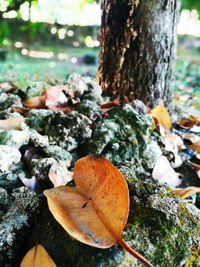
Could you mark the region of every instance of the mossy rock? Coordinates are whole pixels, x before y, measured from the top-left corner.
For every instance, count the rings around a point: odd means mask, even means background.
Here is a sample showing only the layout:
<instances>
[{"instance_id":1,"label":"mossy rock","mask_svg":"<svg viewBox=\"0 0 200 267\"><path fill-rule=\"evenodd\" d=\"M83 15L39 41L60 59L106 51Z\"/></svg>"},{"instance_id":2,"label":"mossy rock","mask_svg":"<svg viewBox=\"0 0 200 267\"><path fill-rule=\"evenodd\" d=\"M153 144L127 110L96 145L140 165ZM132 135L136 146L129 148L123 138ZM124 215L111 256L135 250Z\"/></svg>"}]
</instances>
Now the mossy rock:
<instances>
[{"instance_id":1,"label":"mossy rock","mask_svg":"<svg viewBox=\"0 0 200 267\"><path fill-rule=\"evenodd\" d=\"M200 219L199 221L200 211L192 204L186 204L171 192L167 187L139 181L131 177L130 192L131 207L127 225L123 233L123 237L135 250L143 255L155 266L169 267L173 266L177 267L186 266L192 262L198 262L195 266L199 266L198 254L200 241ZM123 250L118 244L108 249L101 249L95 248L85 245L70 237L64 230L55 220L46 207L46 208L38 219L39 242L45 247L52 258L59 267L64 267L68 266L73 267L113 267L117 266L121 267L144 266L128 253ZM29 246L33 247L34 234L29 241Z\"/></svg>"}]
</instances>

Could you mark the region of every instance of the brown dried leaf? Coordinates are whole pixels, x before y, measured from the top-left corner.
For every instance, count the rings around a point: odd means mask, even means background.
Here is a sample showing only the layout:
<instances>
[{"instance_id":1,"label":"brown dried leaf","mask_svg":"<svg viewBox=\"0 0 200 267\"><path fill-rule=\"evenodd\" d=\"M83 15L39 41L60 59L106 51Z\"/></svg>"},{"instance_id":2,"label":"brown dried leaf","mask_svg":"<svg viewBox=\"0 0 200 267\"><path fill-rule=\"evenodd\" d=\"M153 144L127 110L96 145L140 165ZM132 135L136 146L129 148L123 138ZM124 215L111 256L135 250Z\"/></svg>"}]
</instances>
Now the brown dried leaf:
<instances>
[{"instance_id":1,"label":"brown dried leaf","mask_svg":"<svg viewBox=\"0 0 200 267\"><path fill-rule=\"evenodd\" d=\"M23 117L12 117L7 119L1 120L0 121L0 129L7 130L20 130L22 129L21 126L23 122L24 124L25 118Z\"/></svg>"},{"instance_id":2,"label":"brown dried leaf","mask_svg":"<svg viewBox=\"0 0 200 267\"><path fill-rule=\"evenodd\" d=\"M45 96L41 95L43 96L38 96L28 99L24 102L24 106L30 109L44 108L45 106Z\"/></svg>"},{"instance_id":3,"label":"brown dried leaf","mask_svg":"<svg viewBox=\"0 0 200 267\"><path fill-rule=\"evenodd\" d=\"M173 193L177 195L182 199L184 199L198 192L200 192L200 187L189 187L185 188L179 188L172 190Z\"/></svg>"},{"instance_id":4,"label":"brown dried leaf","mask_svg":"<svg viewBox=\"0 0 200 267\"><path fill-rule=\"evenodd\" d=\"M116 241L120 244L133 255L148 266L152 266L147 260L132 249L122 240L121 235L127 220L129 209L129 195L127 183L117 168L108 160L101 155L91 155L77 161L74 170L74 179L77 187L62 186L52 189L43 191L47 198L49 208L55 218L71 236L86 244L101 248L107 248L113 245Z\"/></svg>"},{"instance_id":5,"label":"brown dried leaf","mask_svg":"<svg viewBox=\"0 0 200 267\"><path fill-rule=\"evenodd\" d=\"M196 125L197 123L198 122L189 120L185 119L182 119L178 124L181 128L188 129L189 129Z\"/></svg>"},{"instance_id":6,"label":"brown dried leaf","mask_svg":"<svg viewBox=\"0 0 200 267\"><path fill-rule=\"evenodd\" d=\"M16 112L24 115L25 114L29 111L29 109L15 106L14 106L12 107L11 108L11 112Z\"/></svg>"},{"instance_id":7,"label":"brown dried leaf","mask_svg":"<svg viewBox=\"0 0 200 267\"><path fill-rule=\"evenodd\" d=\"M200 141L198 141L196 142L191 145L188 145L186 146L194 150L199 154L200 152Z\"/></svg>"},{"instance_id":8,"label":"brown dried leaf","mask_svg":"<svg viewBox=\"0 0 200 267\"><path fill-rule=\"evenodd\" d=\"M44 247L42 245L38 244L28 251L24 257L20 265L20 267L56 267L56 265L48 254Z\"/></svg>"},{"instance_id":9,"label":"brown dried leaf","mask_svg":"<svg viewBox=\"0 0 200 267\"><path fill-rule=\"evenodd\" d=\"M121 106L121 101L118 99L116 99L112 101L104 104L101 104L101 108L104 109L108 110L113 107L120 106Z\"/></svg>"}]
</instances>

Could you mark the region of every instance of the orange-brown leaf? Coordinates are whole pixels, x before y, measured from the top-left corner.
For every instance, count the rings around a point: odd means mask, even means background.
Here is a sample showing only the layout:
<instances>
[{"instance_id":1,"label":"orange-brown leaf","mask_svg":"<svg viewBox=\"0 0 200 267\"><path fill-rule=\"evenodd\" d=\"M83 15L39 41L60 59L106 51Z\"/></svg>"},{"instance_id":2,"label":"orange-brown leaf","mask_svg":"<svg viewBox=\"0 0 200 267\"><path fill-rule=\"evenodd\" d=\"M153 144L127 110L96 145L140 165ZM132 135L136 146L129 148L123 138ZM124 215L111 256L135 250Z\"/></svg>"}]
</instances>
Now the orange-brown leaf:
<instances>
[{"instance_id":1,"label":"orange-brown leaf","mask_svg":"<svg viewBox=\"0 0 200 267\"><path fill-rule=\"evenodd\" d=\"M23 117L10 117L10 118L2 120L0 120L0 129L9 130L21 130L21 126L24 121L25 121L25 118Z\"/></svg>"},{"instance_id":2,"label":"orange-brown leaf","mask_svg":"<svg viewBox=\"0 0 200 267\"><path fill-rule=\"evenodd\" d=\"M42 245L38 244L28 251L24 257L20 265L20 267L56 267L56 265L48 254L47 252Z\"/></svg>"},{"instance_id":3,"label":"orange-brown leaf","mask_svg":"<svg viewBox=\"0 0 200 267\"><path fill-rule=\"evenodd\" d=\"M196 121L192 121L187 119L182 119L178 124L181 128L188 129L189 129L196 125L198 123Z\"/></svg>"},{"instance_id":4,"label":"orange-brown leaf","mask_svg":"<svg viewBox=\"0 0 200 267\"><path fill-rule=\"evenodd\" d=\"M189 118L192 119L192 120L198 122L196 123L200 123L200 119L195 117L196 116L190 115L189 114Z\"/></svg>"},{"instance_id":5,"label":"orange-brown leaf","mask_svg":"<svg viewBox=\"0 0 200 267\"><path fill-rule=\"evenodd\" d=\"M173 193L177 195L182 199L184 199L198 192L200 192L200 187L189 187L185 188L179 188L172 190Z\"/></svg>"},{"instance_id":6,"label":"orange-brown leaf","mask_svg":"<svg viewBox=\"0 0 200 267\"><path fill-rule=\"evenodd\" d=\"M165 129L165 130L169 130L171 127L171 119L169 114L167 110L164 106L156 106L155 108L151 110L151 113L152 117L156 118L161 124Z\"/></svg>"},{"instance_id":7,"label":"orange-brown leaf","mask_svg":"<svg viewBox=\"0 0 200 267\"><path fill-rule=\"evenodd\" d=\"M43 191L47 198L49 208L55 218L71 236L86 244L101 248L108 248L117 242L148 266L152 266L148 261L132 249L122 240L121 235L127 220L129 209L129 195L127 183L118 169L108 160L101 155L90 155L77 161L74 170L74 180L77 187L62 186L52 189Z\"/></svg>"},{"instance_id":8,"label":"orange-brown leaf","mask_svg":"<svg viewBox=\"0 0 200 267\"><path fill-rule=\"evenodd\" d=\"M28 99L24 102L24 106L31 109L44 108L45 106L45 96L38 96Z\"/></svg>"},{"instance_id":9,"label":"orange-brown leaf","mask_svg":"<svg viewBox=\"0 0 200 267\"><path fill-rule=\"evenodd\" d=\"M191 145L188 145L186 146L194 150L198 153L200 153L200 141L199 141L195 142L195 143Z\"/></svg>"},{"instance_id":10,"label":"orange-brown leaf","mask_svg":"<svg viewBox=\"0 0 200 267\"><path fill-rule=\"evenodd\" d=\"M112 101L104 104L101 104L101 108L104 109L109 109L116 106L121 106L121 101L118 99L116 99Z\"/></svg>"}]
</instances>

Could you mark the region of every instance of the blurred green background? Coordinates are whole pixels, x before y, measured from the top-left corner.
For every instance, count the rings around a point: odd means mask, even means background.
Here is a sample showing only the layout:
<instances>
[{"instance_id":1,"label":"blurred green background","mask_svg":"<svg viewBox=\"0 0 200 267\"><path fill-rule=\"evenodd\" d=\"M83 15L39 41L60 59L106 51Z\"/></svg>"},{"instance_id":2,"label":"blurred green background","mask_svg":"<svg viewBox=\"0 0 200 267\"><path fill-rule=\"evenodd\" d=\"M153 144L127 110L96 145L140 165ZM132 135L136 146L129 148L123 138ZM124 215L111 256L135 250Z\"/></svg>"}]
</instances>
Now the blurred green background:
<instances>
[{"instance_id":1,"label":"blurred green background","mask_svg":"<svg viewBox=\"0 0 200 267\"><path fill-rule=\"evenodd\" d=\"M26 1L22 0L0 0L0 82L11 81L15 83L19 86L25 86L29 84L30 80L44 80L44 79L57 81L62 80L70 73L74 71L84 75L88 75L95 77L97 72L99 47L98 33L101 19L101 13L99 1L91 0L30 0ZM182 8L178 30L178 44L176 73L175 94L178 92L184 96L188 94L192 97L197 98L197 102L196 106L199 107L200 83L200 22L199 18L200 8L200 0L182 0Z\"/></svg>"}]
</instances>

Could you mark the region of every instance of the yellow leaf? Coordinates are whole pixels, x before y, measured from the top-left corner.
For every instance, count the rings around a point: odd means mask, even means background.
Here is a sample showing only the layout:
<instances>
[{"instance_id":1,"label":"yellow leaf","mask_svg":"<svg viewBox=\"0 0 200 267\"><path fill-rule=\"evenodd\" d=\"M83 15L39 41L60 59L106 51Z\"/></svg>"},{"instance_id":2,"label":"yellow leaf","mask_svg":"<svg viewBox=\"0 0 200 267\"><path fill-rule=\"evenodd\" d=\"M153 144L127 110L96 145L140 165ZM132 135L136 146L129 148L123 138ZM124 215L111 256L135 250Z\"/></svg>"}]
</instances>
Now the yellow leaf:
<instances>
[{"instance_id":1,"label":"yellow leaf","mask_svg":"<svg viewBox=\"0 0 200 267\"><path fill-rule=\"evenodd\" d=\"M179 188L172 190L173 193L177 195L182 199L184 199L198 192L200 192L200 187L189 187L185 188Z\"/></svg>"},{"instance_id":2,"label":"yellow leaf","mask_svg":"<svg viewBox=\"0 0 200 267\"><path fill-rule=\"evenodd\" d=\"M108 248L117 242L133 255L148 266L152 266L146 259L131 248L122 240L121 235L126 223L129 211L129 195L127 183L118 169L108 160L101 155L91 155L81 159L76 162L74 170L74 180L77 187L62 186L52 189L43 191L46 197L47 197L49 209L55 218L71 236L86 244L101 248Z\"/></svg>"},{"instance_id":3,"label":"yellow leaf","mask_svg":"<svg viewBox=\"0 0 200 267\"><path fill-rule=\"evenodd\" d=\"M48 254L47 252L42 245L38 244L28 251L24 257L20 265L20 267L56 267L56 265Z\"/></svg>"},{"instance_id":4,"label":"yellow leaf","mask_svg":"<svg viewBox=\"0 0 200 267\"><path fill-rule=\"evenodd\" d=\"M169 114L166 108L162 106L156 106L155 108L151 110L151 115L158 120L165 129L165 130L169 130L171 127L171 119Z\"/></svg>"}]
</instances>

